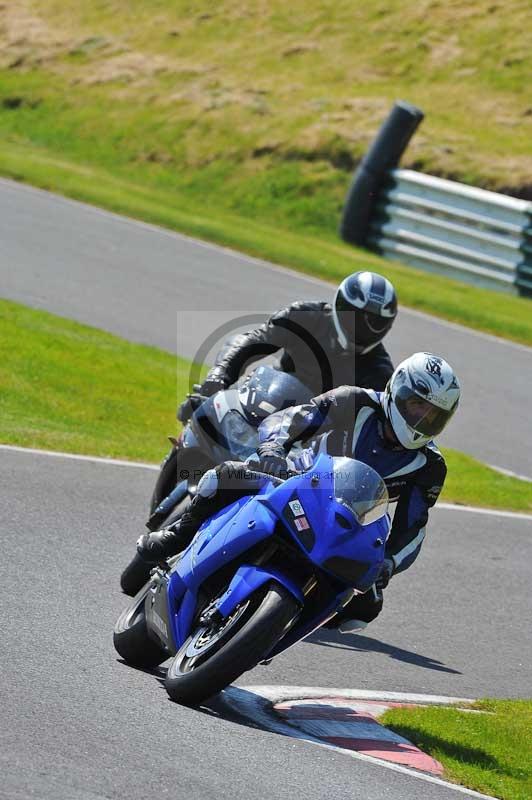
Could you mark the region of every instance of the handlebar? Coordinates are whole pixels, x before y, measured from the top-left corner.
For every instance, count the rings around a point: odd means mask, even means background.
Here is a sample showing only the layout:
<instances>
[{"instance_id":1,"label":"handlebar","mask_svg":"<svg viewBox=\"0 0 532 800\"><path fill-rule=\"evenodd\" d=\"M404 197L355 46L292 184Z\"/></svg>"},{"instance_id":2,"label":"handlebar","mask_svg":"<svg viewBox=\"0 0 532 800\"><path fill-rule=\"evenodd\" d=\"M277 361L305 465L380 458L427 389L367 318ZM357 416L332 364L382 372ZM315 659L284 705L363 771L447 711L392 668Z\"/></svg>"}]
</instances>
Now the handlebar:
<instances>
[{"instance_id":1,"label":"handlebar","mask_svg":"<svg viewBox=\"0 0 532 800\"><path fill-rule=\"evenodd\" d=\"M191 402L194 411L207 399L207 396L196 393L187 394L187 397Z\"/></svg>"}]
</instances>

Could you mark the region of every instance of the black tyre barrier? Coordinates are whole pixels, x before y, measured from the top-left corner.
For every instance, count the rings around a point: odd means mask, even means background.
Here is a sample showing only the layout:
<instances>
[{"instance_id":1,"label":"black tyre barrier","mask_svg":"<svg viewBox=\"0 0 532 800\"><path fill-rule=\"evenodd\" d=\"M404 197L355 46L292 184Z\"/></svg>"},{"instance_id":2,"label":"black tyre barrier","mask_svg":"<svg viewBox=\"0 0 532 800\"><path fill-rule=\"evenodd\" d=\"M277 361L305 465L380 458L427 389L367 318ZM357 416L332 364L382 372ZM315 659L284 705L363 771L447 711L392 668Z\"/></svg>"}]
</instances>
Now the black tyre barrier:
<instances>
[{"instance_id":1,"label":"black tyre barrier","mask_svg":"<svg viewBox=\"0 0 532 800\"><path fill-rule=\"evenodd\" d=\"M364 245L368 236L371 217L381 189L387 179L389 171L397 166L412 136L424 117L423 113L419 108L403 101L398 101L381 127L367 154L363 158L355 173L345 203L340 228L340 235L344 241L358 245Z\"/></svg>"}]
</instances>

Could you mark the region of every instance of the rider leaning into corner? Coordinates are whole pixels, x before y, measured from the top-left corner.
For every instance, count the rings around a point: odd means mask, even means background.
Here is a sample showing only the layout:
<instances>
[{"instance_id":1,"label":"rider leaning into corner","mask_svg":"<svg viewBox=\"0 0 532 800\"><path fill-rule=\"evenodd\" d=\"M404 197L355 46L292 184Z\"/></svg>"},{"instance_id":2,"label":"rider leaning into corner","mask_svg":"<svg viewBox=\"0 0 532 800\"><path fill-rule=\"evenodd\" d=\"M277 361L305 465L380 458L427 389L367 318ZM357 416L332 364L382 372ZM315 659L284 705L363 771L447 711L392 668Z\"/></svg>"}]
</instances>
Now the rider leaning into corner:
<instances>
[{"instance_id":1,"label":"rider leaning into corner","mask_svg":"<svg viewBox=\"0 0 532 800\"><path fill-rule=\"evenodd\" d=\"M386 546L386 557L380 579L368 593L355 597L331 622L342 632L351 632L364 627L379 614L383 603L383 591L392 576L410 567L418 555L423 541L430 507L435 504L445 480L446 468L443 457L433 441L433 437L441 433L459 405L460 386L452 368L445 360L433 354L421 352L410 356L397 367L382 393L353 386L342 386L317 396L308 403L273 414L264 421L259 430L261 443L257 451L258 469L276 475L286 474L289 467L309 465L314 454L322 450L331 455L353 457L373 467L385 481L392 502L397 501L390 534ZM190 541L203 521L240 497L257 492L265 479L251 477L243 464L227 462L205 473L198 486L198 494L179 522L167 529L142 536L137 543L138 554L148 562L157 563L182 550ZM307 451L295 448L299 444L307 445Z\"/></svg>"},{"instance_id":2,"label":"rider leaning into corner","mask_svg":"<svg viewBox=\"0 0 532 800\"><path fill-rule=\"evenodd\" d=\"M382 390L393 372L393 364L381 341L390 330L397 315L397 297L392 284L380 274L362 270L345 278L337 289L332 303L318 301L296 302L276 313L262 327L235 336L227 342L217 355L215 363L197 392L201 398L208 397L234 384L250 364L268 355L281 351L276 367L284 372L294 374L313 394L317 395L344 384ZM152 512L176 485L176 463L181 445L177 441L161 466L152 501ZM200 401L197 394L185 400L178 410L178 419L183 423L187 422Z\"/></svg>"},{"instance_id":3,"label":"rider leaning into corner","mask_svg":"<svg viewBox=\"0 0 532 800\"><path fill-rule=\"evenodd\" d=\"M261 327L233 337L222 348L199 391L200 395L209 396L234 384L249 364L259 359L282 350L278 365L283 372L292 373L316 395L344 384L383 390L393 371L393 365L381 341L391 328L397 313L397 300L395 291L390 281L377 273L362 271L349 276L339 285L332 304L319 301L296 302L276 313ZM194 409L188 398L180 407L177 417L185 423Z\"/></svg>"}]
</instances>

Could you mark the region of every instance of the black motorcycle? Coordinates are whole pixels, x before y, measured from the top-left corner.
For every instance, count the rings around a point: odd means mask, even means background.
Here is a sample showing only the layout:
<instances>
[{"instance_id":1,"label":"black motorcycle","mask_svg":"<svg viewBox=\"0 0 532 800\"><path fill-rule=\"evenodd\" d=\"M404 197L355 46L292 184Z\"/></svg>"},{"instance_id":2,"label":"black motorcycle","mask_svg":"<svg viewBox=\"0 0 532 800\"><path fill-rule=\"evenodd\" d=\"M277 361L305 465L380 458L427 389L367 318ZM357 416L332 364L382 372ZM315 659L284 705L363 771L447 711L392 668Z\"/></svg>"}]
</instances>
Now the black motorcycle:
<instances>
[{"instance_id":1,"label":"black motorcycle","mask_svg":"<svg viewBox=\"0 0 532 800\"><path fill-rule=\"evenodd\" d=\"M199 480L205 471L227 460L244 461L256 451L258 444L258 427L267 416L282 409L307 402L313 394L295 376L267 366L259 366L239 386L221 391L208 398L196 394L191 396L195 410L178 439L172 440L173 447L162 463L150 505L150 516L146 525L151 532L166 527L179 519L190 503ZM152 568L136 554L123 572L120 580L122 591L133 597L148 580Z\"/></svg>"}]
</instances>

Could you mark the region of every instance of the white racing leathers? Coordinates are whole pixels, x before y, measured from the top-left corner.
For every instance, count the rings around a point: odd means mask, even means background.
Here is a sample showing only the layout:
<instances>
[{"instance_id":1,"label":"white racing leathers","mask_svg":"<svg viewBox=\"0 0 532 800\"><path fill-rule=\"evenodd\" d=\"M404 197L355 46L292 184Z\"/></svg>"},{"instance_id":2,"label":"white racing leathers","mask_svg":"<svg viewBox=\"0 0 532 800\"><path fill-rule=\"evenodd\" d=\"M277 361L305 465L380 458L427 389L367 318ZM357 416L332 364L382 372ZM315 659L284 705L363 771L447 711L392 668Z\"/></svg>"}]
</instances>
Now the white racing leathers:
<instances>
[{"instance_id":1,"label":"white racing leathers","mask_svg":"<svg viewBox=\"0 0 532 800\"><path fill-rule=\"evenodd\" d=\"M434 505L441 491L446 475L445 461L433 441L418 450L408 450L399 445L393 446L384 437L385 415L382 406L382 393L351 386L342 386L313 398L308 404L290 408L272 415L265 420L259 429L260 439L286 454L291 450L291 460L297 465L299 456L298 445L304 444L316 452L323 450L331 455L351 457L368 464L380 474L387 486L391 502L397 501L391 530L386 549L386 556L393 559L396 572L406 570L413 562L419 553L425 534L429 508Z\"/></svg>"}]
</instances>

